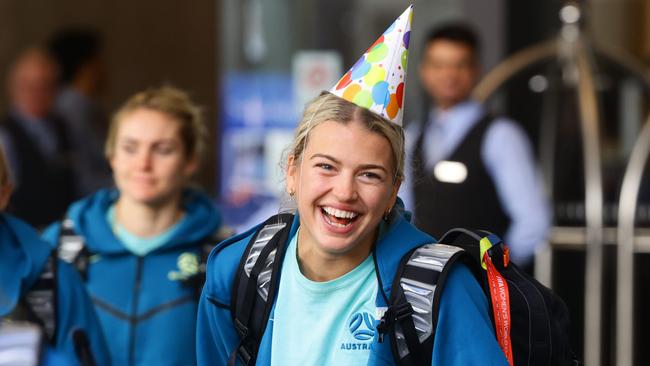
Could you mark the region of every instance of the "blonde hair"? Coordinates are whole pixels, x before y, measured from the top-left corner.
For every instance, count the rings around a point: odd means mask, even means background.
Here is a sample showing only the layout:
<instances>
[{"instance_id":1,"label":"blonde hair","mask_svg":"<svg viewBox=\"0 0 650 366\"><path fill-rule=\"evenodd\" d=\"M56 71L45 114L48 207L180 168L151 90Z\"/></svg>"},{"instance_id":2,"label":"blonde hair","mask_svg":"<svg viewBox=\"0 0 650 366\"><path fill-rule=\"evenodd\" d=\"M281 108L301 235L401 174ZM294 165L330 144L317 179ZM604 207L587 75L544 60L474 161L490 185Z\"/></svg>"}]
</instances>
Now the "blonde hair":
<instances>
[{"instance_id":1,"label":"blonde hair","mask_svg":"<svg viewBox=\"0 0 650 366\"><path fill-rule=\"evenodd\" d=\"M187 93L179 89L167 86L152 88L137 93L128 99L115 113L111 121L105 146L105 155L110 159L115 151L116 137L120 121L128 114L138 109L148 109L162 113L177 121L180 125L179 132L184 148L187 157L200 157L204 150L207 133L202 116L201 109L192 101Z\"/></svg>"},{"instance_id":2,"label":"blonde hair","mask_svg":"<svg viewBox=\"0 0 650 366\"><path fill-rule=\"evenodd\" d=\"M367 129L386 138L391 146L394 170L394 181L402 180L404 176L405 147L403 129L398 125L389 121L365 108L361 107L328 92L323 92L307 105L295 134L294 141L289 153L294 156L295 161L299 161L306 146L308 136L315 127L326 121L333 121L346 124L352 121L361 121Z\"/></svg>"}]
</instances>

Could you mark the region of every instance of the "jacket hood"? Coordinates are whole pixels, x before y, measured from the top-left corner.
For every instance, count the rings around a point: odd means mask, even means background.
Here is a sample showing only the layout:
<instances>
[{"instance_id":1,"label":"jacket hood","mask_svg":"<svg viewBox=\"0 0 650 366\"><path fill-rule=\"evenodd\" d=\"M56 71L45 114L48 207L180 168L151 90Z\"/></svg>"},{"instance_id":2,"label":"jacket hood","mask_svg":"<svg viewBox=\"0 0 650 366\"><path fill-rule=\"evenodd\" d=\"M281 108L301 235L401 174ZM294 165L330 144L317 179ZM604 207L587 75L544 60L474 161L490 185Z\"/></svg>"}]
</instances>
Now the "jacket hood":
<instances>
[{"instance_id":1,"label":"jacket hood","mask_svg":"<svg viewBox=\"0 0 650 366\"><path fill-rule=\"evenodd\" d=\"M26 223L8 214L2 213L0 217L0 316L4 316L14 309L22 293L32 287L38 278L52 250L51 246L41 239L36 231Z\"/></svg>"},{"instance_id":2,"label":"jacket hood","mask_svg":"<svg viewBox=\"0 0 650 366\"><path fill-rule=\"evenodd\" d=\"M107 210L118 200L119 192L114 189L101 190L90 196L74 203L70 208L67 214L67 218L73 221L75 231L84 238L87 246L91 252L106 254L119 254L129 252L126 248L115 236L106 218ZM155 249L153 253L176 247L192 246L215 233L221 225L221 216L208 196L194 189L188 189L183 192L182 204L185 214L172 238L160 248Z\"/></svg>"}]
</instances>

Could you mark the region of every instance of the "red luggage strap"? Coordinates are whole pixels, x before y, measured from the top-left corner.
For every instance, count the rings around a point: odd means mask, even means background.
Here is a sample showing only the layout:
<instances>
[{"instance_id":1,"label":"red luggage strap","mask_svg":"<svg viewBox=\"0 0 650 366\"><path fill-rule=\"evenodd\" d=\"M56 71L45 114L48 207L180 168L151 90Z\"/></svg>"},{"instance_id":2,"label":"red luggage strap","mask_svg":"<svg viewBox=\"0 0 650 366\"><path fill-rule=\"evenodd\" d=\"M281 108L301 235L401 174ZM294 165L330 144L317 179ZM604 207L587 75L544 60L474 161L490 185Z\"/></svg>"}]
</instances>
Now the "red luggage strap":
<instances>
[{"instance_id":1,"label":"red luggage strap","mask_svg":"<svg viewBox=\"0 0 650 366\"><path fill-rule=\"evenodd\" d=\"M483 268L487 271L490 292L497 338L499 344L507 359L510 366L514 365L510 333L511 327L510 304L510 299L508 285L505 279L496 268L487 250L493 246L488 237L484 237L480 242ZM504 245L503 250L503 266L507 267L509 263L509 250Z\"/></svg>"}]
</instances>

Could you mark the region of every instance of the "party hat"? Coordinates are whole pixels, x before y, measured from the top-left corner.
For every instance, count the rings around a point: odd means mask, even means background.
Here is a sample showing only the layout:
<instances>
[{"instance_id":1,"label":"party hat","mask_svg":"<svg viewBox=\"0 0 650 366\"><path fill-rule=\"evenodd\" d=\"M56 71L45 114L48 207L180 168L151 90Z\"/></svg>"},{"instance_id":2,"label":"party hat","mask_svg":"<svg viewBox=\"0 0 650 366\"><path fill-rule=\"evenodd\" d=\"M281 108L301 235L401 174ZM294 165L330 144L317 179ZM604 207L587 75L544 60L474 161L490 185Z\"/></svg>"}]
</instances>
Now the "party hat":
<instances>
[{"instance_id":1,"label":"party hat","mask_svg":"<svg viewBox=\"0 0 650 366\"><path fill-rule=\"evenodd\" d=\"M412 13L413 5L410 5L364 54L330 91L332 93L359 106L366 108L401 126L402 122L404 89L405 85Z\"/></svg>"}]
</instances>

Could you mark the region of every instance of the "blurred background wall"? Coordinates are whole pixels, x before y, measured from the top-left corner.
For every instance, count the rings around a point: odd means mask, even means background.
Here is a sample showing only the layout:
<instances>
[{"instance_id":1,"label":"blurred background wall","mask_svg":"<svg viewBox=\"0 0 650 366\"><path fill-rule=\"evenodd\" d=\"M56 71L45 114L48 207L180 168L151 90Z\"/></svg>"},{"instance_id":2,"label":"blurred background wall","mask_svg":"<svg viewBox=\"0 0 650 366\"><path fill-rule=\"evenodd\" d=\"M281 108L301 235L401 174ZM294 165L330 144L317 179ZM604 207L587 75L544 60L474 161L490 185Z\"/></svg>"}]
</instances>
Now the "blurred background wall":
<instances>
[{"instance_id":1,"label":"blurred background wall","mask_svg":"<svg viewBox=\"0 0 650 366\"><path fill-rule=\"evenodd\" d=\"M105 109L112 110L133 93L146 87L169 83L187 90L204 107L211 132L211 148L199 181L228 211L227 219L238 225L257 220L252 213L277 211L282 182L279 159L305 101L331 86L337 79L412 1L402 0L92 0L0 0L0 72L3 82L10 62L22 48L44 41L59 28L74 25L92 26L104 36L108 84L101 98ZM446 20L462 19L474 24L482 39L481 61L485 73L514 53L558 34L561 25L558 13L565 0L416 0L413 21L406 100L405 123L421 118L424 108L422 92L418 84L416 69L424 36L429 28ZM606 203L614 216L623 172L633 142L642 123L639 119L632 121L626 136L625 111L636 110L641 117L647 113L647 96L639 97L640 87L624 77L606 61L600 61L596 77L604 119L601 127L604 192ZM650 63L650 0L583 0L576 2L583 7L584 30L595 42L612 47L638 61L646 74ZM528 133L539 155L541 146L540 117L546 109L540 92L531 89L532 77L553 74L556 70L544 65L516 77L491 100L497 110L514 117ZM582 227L584 220L579 214L566 218L567 201L578 212L584 192L581 188L558 186L555 193L556 226ZM570 259L559 257L557 262L573 270L561 280L569 283L563 291L574 294L584 281L584 253L574 248L568 251ZM573 339L575 349L582 352L582 298L568 300L577 335ZM576 125L565 132L572 152L580 151ZM567 179L582 185L579 161L574 169L568 169ZM603 360L614 360L612 338L605 338ZM613 302L607 302L604 313L605 325L612 328ZM299 81L315 69L321 73L306 86ZM0 91L0 112L6 112L7 99L4 86ZM573 110L557 117L568 123L576 119ZM554 95L553 79L549 77L547 95ZM639 106L627 104L632 99L641 101ZM560 160L571 161L571 156L561 155ZM607 270L613 273L615 268L611 262ZM609 293L613 291L610 278Z\"/></svg>"},{"instance_id":2,"label":"blurred background wall","mask_svg":"<svg viewBox=\"0 0 650 366\"><path fill-rule=\"evenodd\" d=\"M89 26L98 30L104 38L104 59L107 70L107 83L102 99L105 108L111 112L130 95L149 86L156 86L167 83L186 89L204 109L212 132L210 136L215 136L217 102L219 31L217 17L220 6L219 1L205 0L195 0L190 3L179 0L156 1L152 0L127 1L123 0L26 0L0 0L0 72L3 82L0 110L5 111L7 104L4 82L7 69L11 61L21 49L45 41L54 31L67 26ZM211 188L214 181L214 154L208 154L204 170L199 174L202 183Z\"/></svg>"},{"instance_id":3,"label":"blurred background wall","mask_svg":"<svg viewBox=\"0 0 650 366\"><path fill-rule=\"evenodd\" d=\"M342 57L342 67L347 70L361 52L409 2L389 0L356 0L352 1L294 0L196 0L189 3L178 0L152 1L66 0L1 0L0 5L0 72L3 80L11 60L24 47L43 41L56 30L69 25L93 26L103 34L109 83L102 97L106 110L112 110L130 94L148 86L170 83L189 90L205 110L215 137L212 143L218 146L220 75L232 70L271 70L290 71L293 52L304 49L325 49L338 51ZM518 1L514 0L433 0L416 2L411 53L411 63L418 59L424 30L446 19L465 19L473 23L481 34L484 45L481 56L485 70L489 70L506 55L555 34L559 24L557 13L563 1L553 0ZM589 11L588 29L599 41L620 46L642 59L650 59L649 25L650 9L646 0L593 0L587 2ZM218 188L218 163L211 155L201 174L201 181L211 190ZM415 72L409 72L407 99L420 98ZM406 110L406 120L418 119L422 110L412 108ZM0 109L6 109L6 94L4 86L0 93ZM262 51L254 47L262 41ZM255 41L256 34L262 34L262 38Z\"/></svg>"}]
</instances>

